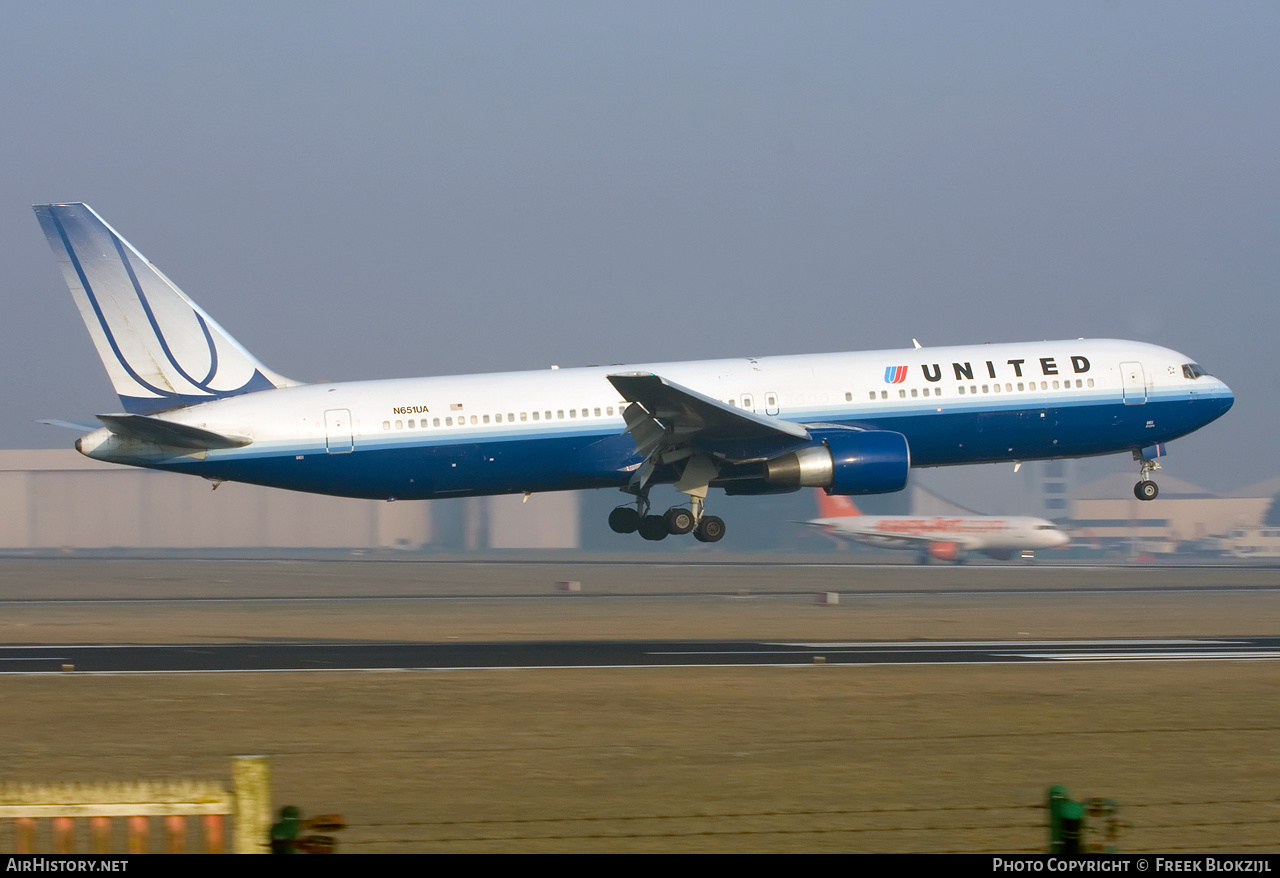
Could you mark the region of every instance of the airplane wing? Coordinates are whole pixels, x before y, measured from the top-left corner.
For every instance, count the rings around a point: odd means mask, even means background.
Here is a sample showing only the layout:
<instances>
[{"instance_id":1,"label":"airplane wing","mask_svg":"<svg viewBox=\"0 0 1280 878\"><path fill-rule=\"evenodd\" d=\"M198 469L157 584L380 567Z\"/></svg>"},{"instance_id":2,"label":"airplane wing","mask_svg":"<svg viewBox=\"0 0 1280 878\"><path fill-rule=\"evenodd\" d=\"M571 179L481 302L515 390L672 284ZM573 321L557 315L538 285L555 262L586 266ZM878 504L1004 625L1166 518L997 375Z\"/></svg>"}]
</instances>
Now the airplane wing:
<instances>
[{"instance_id":1,"label":"airplane wing","mask_svg":"<svg viewBox=\"0 0 1280 878\"><path fill-rule=\"evenodd\" d=\"M792 442L811 439L810 432L800 425L737 408L670 381L655 373L617 373L606 377L617 390L630 403L623 412L627 427L645 461L633 480L643 487L655 466L689 457L697 451L712 455L717 455L716 444L771 439ZM733 455L722 453L720 457L733 462Z\"/></svg>"},{"instance_id":2,"label":"airplane wing","mask_svg":"<svg viewBox=\"0 0 1280 878\"><path fill-rule=\"evenodd\" d=\"M241 447L251 444L252 438L222 434L200 428L148 416L129 414L103 414L96 416L110 432L117 435L163 446L198 449L217 449Z\"/></svg>"}]
</instances>

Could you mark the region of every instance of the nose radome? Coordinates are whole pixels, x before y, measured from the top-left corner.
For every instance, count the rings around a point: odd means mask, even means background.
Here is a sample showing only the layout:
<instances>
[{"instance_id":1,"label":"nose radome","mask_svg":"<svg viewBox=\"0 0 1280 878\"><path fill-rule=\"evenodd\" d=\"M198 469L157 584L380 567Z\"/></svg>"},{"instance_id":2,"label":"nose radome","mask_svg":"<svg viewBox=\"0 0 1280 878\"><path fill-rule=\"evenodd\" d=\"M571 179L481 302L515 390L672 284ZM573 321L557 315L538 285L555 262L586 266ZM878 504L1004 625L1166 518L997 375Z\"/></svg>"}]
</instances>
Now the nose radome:
<instances>
[{"instance_id":1,"label":"nose radome","mask_svg":"<svg viewBox=\"0 0 1280 878\"><path fill-rule=\"evenodd\" d=\"M1235 400L1233 392L1224 382L1221 382L1223 391L1221 399L1222 405L1221 412L1225 414L1233 405Z\"/></svg>"}]
</instances>

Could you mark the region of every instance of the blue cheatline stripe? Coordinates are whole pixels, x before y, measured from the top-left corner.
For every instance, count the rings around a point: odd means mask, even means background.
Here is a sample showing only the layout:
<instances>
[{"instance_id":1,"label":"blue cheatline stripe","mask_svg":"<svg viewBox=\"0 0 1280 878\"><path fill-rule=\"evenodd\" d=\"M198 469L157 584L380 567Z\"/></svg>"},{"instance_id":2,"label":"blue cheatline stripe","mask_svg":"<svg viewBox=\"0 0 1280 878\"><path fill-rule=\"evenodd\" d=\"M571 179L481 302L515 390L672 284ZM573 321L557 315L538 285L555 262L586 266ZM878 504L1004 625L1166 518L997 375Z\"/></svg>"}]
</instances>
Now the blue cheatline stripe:
<instances>
[{"instance_id":1,"label":"blue cheatline stripe","mask_svg":"<svg viewBox=\"0 0 1280 878\"><path fill-rule=\"evenodd\" d=\"M204 476L341 496L409 499L621 486L632 476L628 466L640 461L632 439L602 425L604 432L573 435L554 433L535 436L456 435L426 438L408 434L393 444L383 439L373 448L357 435L353 454L325 455L323 440L272 444L210 453L205 461L180 458L158 460L147 465ZM1042 422L1036 410L954 412L928 417L903 413L859 420L843 419L843 425L902 432L908 439L913 467L1088 456L1164 442L1197 429L1220 414L1220 406L1190 404L1184 400L1148 404L1138 414L1114 404L1047 409L1048 419ZM655 478L655 483L669 483L678 473L666 467ZM1150 417L1160 425L1159 431L1145 427ZM1116 424L1116 412L1133 415ZM979 426L981 415L996 416Z\"/></svg>"}]
</instances>

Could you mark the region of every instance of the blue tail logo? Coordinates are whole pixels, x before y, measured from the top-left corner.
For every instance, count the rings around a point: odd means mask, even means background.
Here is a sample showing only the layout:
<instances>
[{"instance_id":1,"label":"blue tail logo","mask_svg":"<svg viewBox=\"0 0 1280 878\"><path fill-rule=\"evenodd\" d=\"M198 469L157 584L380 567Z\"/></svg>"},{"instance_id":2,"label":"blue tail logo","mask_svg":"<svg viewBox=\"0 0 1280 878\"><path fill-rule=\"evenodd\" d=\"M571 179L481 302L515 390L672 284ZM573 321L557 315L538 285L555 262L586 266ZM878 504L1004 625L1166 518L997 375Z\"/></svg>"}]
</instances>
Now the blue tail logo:
<instances>
[{"instance_id":1,"label":"blue tail logo","mask_svg":"<svg viewBox=\"0 0 1280 878\"><path fill-rule=\"evenodd\" d=\"M36 213L101 358L127 413L148 414L256 391L296 384L268 370L86 204L35 205Z\"/></svg>"}]
</instances>

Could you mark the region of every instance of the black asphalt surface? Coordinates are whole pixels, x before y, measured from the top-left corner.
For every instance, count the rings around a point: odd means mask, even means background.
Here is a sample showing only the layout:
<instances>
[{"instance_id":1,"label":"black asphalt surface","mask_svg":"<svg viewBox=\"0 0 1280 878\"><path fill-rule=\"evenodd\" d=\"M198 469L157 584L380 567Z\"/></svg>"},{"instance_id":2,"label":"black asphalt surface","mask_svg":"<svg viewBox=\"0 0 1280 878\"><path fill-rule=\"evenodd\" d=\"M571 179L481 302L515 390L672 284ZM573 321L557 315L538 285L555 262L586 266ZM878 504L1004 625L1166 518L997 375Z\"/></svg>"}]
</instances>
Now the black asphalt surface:
<instances>
[{"instance_id":1,"label":"black asphalt surface","mask_svg":"<svg viewBox=\"0 0 1280 878\"><path fill-rule=\"evenodd\" d=\"M96 672L101 673L246 672L326 670L447 670L454 669L812 665L816 663L857 665L1098 661L1280 660L1280 637L1238 637L1225 639L972 642L968 643L781 643L693 641L449 643L312 642L164 645L73 645L0 647L0 673Z\"/></svg>"}]
</instances>

